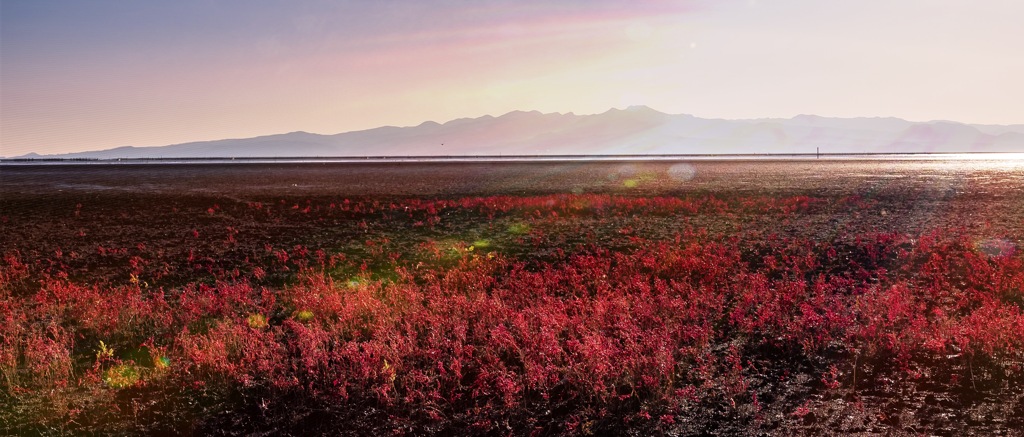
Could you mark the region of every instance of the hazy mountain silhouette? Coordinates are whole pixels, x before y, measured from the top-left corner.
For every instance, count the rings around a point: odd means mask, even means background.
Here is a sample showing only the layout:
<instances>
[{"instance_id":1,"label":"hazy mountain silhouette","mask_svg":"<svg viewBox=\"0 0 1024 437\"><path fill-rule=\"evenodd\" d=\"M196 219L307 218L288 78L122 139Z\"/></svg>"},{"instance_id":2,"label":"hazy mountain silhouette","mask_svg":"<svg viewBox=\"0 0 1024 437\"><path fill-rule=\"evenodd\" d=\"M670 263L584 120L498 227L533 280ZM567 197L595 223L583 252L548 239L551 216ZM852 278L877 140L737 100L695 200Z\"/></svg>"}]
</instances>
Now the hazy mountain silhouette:
<instances>
[{"instance_id":1,"label":"hazy mountain silhouette","mask_svg":"<svg viewBox=\"0 0 1024 437\"><path fill-rule=\"evenodd\" d=\"M707 154L814 153L817 147L824 153L1002 152L1024 152L1024 125L971 125L947 121L913 122L895 118L836 118L802 115L787 119L724 120L665 114L644 106L636 106L590 115L514 111L498 117L462 118L443 123L429 121L413 127L386 127L328 135L299 132L250 138L195 142L158 147L123 147L107 150L54 155L47 157L80 158L273 157L469 155L608 154Z\"/></svg>"}]
</instances>

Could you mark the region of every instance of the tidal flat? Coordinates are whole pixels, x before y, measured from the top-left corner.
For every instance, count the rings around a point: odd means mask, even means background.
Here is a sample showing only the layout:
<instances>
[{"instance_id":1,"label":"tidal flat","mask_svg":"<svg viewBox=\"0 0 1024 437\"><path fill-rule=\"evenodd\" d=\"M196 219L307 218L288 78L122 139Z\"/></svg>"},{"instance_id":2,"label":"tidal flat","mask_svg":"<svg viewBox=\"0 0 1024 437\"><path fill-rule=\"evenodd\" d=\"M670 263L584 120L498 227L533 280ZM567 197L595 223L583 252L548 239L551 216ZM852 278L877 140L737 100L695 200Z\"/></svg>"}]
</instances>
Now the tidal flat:
<instances>
[{"instance_id":1,"label":"tidal flat","mask_svg":"<svg viewBox=\"0 0 1024 437\"><path fill-rule=\"evenodd\" d=\"M1024 160L810 160L442 163L46 164L0 165L0 433L17 435L102 434L228 435L269 433L286 435L473 434L553 435L1006 434L1024 425Z\"/></svg>"}]
</instances>

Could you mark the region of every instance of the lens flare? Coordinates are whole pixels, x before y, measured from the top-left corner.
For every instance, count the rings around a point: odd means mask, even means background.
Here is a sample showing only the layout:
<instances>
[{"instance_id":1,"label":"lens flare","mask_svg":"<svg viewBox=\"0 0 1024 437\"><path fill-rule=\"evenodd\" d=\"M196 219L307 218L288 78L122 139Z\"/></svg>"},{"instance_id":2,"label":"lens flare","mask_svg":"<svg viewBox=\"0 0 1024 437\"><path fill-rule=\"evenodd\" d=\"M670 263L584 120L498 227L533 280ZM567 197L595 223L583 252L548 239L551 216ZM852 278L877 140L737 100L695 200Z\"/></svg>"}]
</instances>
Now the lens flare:
<instances>
[{"instance_id":1,"label":"lens flare","mask_svg":"<svg viewBox=\"0 0 1024 437\"><path fill-rule=\"evenodd\" d=\"M684 182L692 180L696 176L697 170L692 164L680 163L671 166L667 171L668 176L672 179L677 181Z\"/></svg>"}]
</instances>

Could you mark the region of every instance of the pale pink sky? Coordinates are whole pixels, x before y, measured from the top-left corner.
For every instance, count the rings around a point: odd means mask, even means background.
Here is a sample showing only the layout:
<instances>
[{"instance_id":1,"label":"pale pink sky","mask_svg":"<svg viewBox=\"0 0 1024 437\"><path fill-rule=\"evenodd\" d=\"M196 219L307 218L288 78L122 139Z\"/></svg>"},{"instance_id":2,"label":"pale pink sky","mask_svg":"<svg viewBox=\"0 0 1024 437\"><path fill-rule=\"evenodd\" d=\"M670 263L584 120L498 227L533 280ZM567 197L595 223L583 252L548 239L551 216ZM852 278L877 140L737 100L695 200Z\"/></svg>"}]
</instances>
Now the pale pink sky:
<instances>
[{"instance_id":1,"label":"pale pink sky","mask_svg":"<svg viewBox=\"0 0 1024 437\"><path fill-rule=\"evenodd\" d=\"M0 19L0 156L104 149L126 145L151 146L212 139L237 138L301 130L328 134L387 125L407 125L523 110L593 113L640 103L668 113L688 113L707 118L789 117L803 113L831 116L893 116L918 121L940 119L993 124L1024 123L1024 28L1024 2L1013 0L878 0L831 2L809 0L663 1L629 2L438 1L342 2L300 1L152 2L3 0Z\"/></svg>"}]
</instances>

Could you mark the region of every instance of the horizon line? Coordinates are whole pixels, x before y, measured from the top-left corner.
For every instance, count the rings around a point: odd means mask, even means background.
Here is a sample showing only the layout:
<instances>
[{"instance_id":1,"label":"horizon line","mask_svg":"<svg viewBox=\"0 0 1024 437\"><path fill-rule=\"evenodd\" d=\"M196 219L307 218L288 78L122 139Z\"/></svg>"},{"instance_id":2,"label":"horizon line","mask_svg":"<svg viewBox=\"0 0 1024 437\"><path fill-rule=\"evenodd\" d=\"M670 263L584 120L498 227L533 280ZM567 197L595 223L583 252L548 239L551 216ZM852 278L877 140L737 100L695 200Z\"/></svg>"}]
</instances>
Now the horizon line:
<instances>
[{"instance_id":1,"label":"horizon line","mask_svg":"<svg viewBox=\"0 0 1024 437\"><path fill-rule=\"evenodd\" d=\"M557 161L561 160L574 161L601 160L609 161L620 160L674 160L721 158L746 158L797 157L801 158L910 156L911 157L945 157L961 155L1020 155L1024 160L1024 152L972 151L974 152L870 152L744 153L684 154L559 154L435 155L359 155L337 156L262 156L234 157L229 156L217 157L140 157L100 158L78 157L69 158L49 157L0 157L0 163L72 163L83 162L100 164L105 163L135 163L179 161L193 162L216 161L236 162L267 161L310 162L321 161L345 163L374 162L430 162L463 161L468 160L481 162L490 161Z\"/></svg>"}]
</instances>

